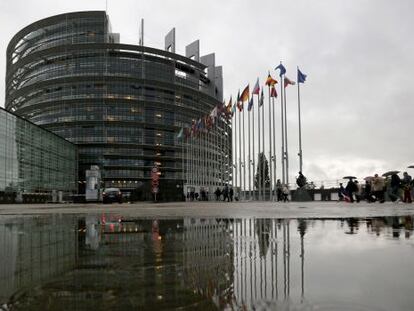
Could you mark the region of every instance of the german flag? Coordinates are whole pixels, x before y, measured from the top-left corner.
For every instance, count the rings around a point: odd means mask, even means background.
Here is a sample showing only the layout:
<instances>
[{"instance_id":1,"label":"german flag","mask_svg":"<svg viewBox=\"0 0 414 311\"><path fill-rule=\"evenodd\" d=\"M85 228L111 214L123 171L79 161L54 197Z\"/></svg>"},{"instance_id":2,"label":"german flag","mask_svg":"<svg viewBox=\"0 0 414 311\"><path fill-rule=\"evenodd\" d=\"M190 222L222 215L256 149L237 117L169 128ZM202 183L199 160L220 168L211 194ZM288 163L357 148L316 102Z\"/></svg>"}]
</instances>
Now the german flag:
<instances>
[{"instance_id":1,"label":"german flag","mask_svg":"<svg viewBox=\"0 0 414 311\"><path fill-rule=\"evenodd\" d=\"M240 96L240 100L243 104L246 100L247 102L249 98L249 85L247 85L243 91Z\"/></svg>"}]
</instances>

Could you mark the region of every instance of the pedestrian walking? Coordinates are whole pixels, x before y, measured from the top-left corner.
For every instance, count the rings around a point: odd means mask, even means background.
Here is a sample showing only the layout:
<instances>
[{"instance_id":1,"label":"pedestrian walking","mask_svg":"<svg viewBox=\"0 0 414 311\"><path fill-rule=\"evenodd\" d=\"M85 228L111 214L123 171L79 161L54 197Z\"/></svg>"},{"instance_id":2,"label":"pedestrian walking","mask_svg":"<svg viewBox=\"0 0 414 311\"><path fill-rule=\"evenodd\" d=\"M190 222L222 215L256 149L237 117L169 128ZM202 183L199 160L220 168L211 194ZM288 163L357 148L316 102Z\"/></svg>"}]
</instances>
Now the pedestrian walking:
<instances>
[{"instance_id":1,"label":"pedestrian walking","mask_svg":"<svg viewBox=\"0 0 414 311\"><path fill-rule=\"evenodd\" d=\"M403 201L406 203L412 203L412 199L411 194L413 181L411 176L406 172L404 172L403 175L402 185L404 194L403 195Z\"/></svg>"},{"instance_id":2,"label":"pedestrian walking","mask_svg":"<svg viewBox=\"0 0 414 311\"><path fill-rule=\"evenodd\" d=\"M399 176L395 173L391 175L390 186L390 190L389 195L392 202L395 202L399 200L399 192L401 184L401 180Z\"/></svg>"},{"instance_id":3,"label":"pedestrian walking","mask_svg":"<svg viewBox=\"0 0 414 311\"><path fill-rule=\"evenodd\" d=\"M357 189L355 193L355 198L357 203L359 203L363 196L363 191L362 186L356 179L355 181L356 189Z\"/></svg>"},{"instance_id":4,"label":"pedestrian walking","mask_svg":"<svg viewBox=\"0 0 414 311\"><path fill-rule=\"evenodd\" d=\"M347 184L346 189L345 187L346 194L350 203L352 203L354 202L353 193L357 191L357 187L353 180L351 179L350 179Z\"/></svg>"},{"instance_id":5,"label":"pedestrian walking","mask_svg":"<svg viewBox=\"0 0 414 311\"><path fill-rule=\"evenodd\" d=\"M229 192L229 198L232 203L233 201L233 199L234 191L232 187L230 187Z\"/></svg>"},{"instance_id":6,"label":"pedestrian walking","mask_svg":"<svg viewBox=\"0 0 414 311\"><path fill-rule=\"evenodd\" d=\"M384 195L384 189L385 183L384 179L376 174L375 174L373 179L372 180L372 192L375 197L375 200L380 201L378 202L383 203L385 202Z\"/></svg>"},{"instance_id":7,"label":"pedestrian walking","mask_svg":"<svg viewBox=\"0 0 414 311\"><path fill-rule=\"evenodd\" d=\"M221 196L221 191L219 187L217 187L214 193L216 197L216 201L219 201Z\"/></svg>"},{"instance_id":8,"label":"pedestrian walking","mask_svg":"<svg viewBox=\"0 0 414 311\"><path fill-rule=\"evenodd\" d=\"M227 184L226 184L222 192L223 197L223 201L229 201L229 189Z\"/></svg>"},{"instance_id":9,"label":"pedestrian walking","mask_svg":"<svg viewBox=\"0 0 414 311\"><path fill-rule=\"evenodd\" d=\"M282 199L282 184L280 179L277 179L276 186L277 196L277 200L279 203Z\"/></svg>"},{"instance_id":10,"label":"pedestrian walking","mask_svg":"<svg viewBox=\"0 0 414 311\"><path fill-rule=\"evenodd\" d=\"M344 188L342 183L339 184L338 195L338 201L342 201L344 200L345 188Z\"/></svg>"},{"instance_id":11,"label":"pedestrian walking","mask_svg":"<svg viewBox=\"0 0 414 311\"><path fill-rule=\"evenodd\" d=\"M285 202L289 201L288 194L289 196L289 190L287 185L285 184L283 184L282 189L283 202Z\"/></svg>"}]
</instances>

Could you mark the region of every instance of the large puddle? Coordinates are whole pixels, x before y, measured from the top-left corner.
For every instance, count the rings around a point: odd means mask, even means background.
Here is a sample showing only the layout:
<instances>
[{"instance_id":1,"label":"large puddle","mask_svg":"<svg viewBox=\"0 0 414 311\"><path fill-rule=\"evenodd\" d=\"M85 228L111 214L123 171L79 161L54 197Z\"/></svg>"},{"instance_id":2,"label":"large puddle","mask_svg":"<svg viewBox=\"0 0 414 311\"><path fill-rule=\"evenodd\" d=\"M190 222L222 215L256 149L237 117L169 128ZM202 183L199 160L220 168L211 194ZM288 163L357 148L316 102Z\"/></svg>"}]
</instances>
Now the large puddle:
<instances>
[{"instance_id":1,"label":"large puddle","mask_svg":"<svg viewBox=\"0 0 414 311\"><path fill-rule=\"evenodd\" d=\"M111 214L93 216L56 216L0 218L0 304L4 310L254 310L414 310L414 255L413 216L399 217L328 219L202 219L188 218L166 219L133 219Z\"/></svg>"}]
</instances>

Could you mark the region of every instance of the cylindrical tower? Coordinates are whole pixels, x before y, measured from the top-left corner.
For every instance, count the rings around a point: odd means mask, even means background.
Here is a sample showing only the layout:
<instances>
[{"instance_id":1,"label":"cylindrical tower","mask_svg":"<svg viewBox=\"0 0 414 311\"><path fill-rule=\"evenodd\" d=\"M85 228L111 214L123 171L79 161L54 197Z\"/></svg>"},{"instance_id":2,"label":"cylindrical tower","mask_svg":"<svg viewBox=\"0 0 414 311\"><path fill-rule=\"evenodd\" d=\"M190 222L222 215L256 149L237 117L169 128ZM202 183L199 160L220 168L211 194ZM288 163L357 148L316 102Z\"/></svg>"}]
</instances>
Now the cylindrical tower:
<instances>
[{"instance_id":1,"label":"cylindrical tower","mask_svg":"<svg viewBox=\"0 0 414 311\"><path fill-rule=\"evenodd\" d=\"M118 34L111 33L109 19L104 11L89 11L63 14L43 19L24 28L13 37L7 48L6 109L50 130L79 146L79 182L81 192L86 170L92 165L98 165L102 171L104 187L118 187L128 192L138 189L145 190L150 183L151 169L156 163L161 170L160 189L166 200L176 199L177 191L181 194L186 172L188 158L182 140L176 136L181 128L189 126L222 102L222 80L208 72L209 66L195 60L171 52L143 46L120 44ZM215 131L212 138L195 144L210 153L206 160L223 163L231 157L231 143L217 149L214 143L225 135L231 138L231 129L229 123L224 122L224 126ZM218 163L210 163L209 168L215 171L210 175L209 184L218 183L224 174ZM207 164L200 161L198 165Z\"/></svg>"}]
</instances>

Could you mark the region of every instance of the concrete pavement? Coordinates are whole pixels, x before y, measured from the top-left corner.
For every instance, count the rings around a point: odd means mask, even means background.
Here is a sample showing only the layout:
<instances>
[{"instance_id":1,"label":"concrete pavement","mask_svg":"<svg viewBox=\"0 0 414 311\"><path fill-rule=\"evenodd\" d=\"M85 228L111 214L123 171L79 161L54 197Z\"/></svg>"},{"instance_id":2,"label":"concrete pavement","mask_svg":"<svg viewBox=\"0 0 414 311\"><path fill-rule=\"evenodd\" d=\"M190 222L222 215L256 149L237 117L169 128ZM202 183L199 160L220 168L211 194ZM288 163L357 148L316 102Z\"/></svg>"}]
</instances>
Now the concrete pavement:
<instances>
[{"instance_id":1,"label":"concrete pavement","mask_svg":"<svg viewBox=\"0 0 414 311\"><path fill-rule=\"evenodd\" d=\"M182 202L160 203L108 204L15 204L0 205L0 217L5 216L58 214L78 214L83 215L90 214L115 213L124 216L148 218L169 218L184 217L207 218L328 218L369 217L414 215L414 204L395 203L387 202L382 204L378 203L365 203L326 202L315 201L311 202L291 202L287 203L265 202L235 202L231 203L221 202Z\"/></svg>"}]
</instances>

